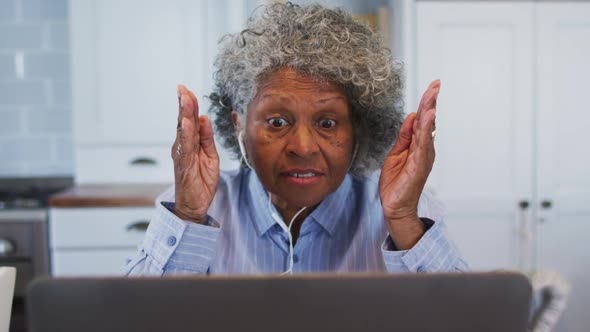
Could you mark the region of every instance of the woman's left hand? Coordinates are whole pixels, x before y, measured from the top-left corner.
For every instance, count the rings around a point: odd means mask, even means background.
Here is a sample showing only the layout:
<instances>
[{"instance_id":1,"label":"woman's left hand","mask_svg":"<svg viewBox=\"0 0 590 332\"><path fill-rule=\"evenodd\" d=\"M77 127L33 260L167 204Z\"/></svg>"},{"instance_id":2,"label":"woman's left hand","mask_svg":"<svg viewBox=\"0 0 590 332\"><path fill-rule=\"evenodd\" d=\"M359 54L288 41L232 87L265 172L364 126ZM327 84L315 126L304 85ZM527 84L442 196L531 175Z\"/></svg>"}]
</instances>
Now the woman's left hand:
<instances>
[{"instance_id":1,"label":"woman's left hand","mask_svg":"<svg viewBox=\"0 0 590 332\"><path fill-rule=\"evenodd\" d=\"M423 224L418 217L417 209L420 196L434 163L435 155L433 133L435 125L436 102L440 88L440 80L434 80L424 94L418 108L418 112L409 114L403 123L397 140L384 162L379 182L380 197L384 213L384 219L396 248L400 250L409 249L414 246L425 232Z\"/></svg>"}]
</instances>

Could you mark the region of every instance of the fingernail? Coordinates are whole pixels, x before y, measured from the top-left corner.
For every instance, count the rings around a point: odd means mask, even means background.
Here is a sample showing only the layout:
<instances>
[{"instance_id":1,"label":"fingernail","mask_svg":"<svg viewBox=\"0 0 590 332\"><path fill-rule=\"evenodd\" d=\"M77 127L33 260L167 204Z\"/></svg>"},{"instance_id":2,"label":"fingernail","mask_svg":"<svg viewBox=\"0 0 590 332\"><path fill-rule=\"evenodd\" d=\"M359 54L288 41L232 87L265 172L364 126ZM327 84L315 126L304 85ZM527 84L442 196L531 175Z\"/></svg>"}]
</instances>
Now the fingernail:
<instances>
[{"instance_id":1,"label":"fingernail","mask_svg":"<svg viewBox=\"0 0 590 332\"><path fill-rule=\"evenodd\" d=\"M184 95L181 95L180 98L180 104L181 108L184 108L185 106L185 100Z\"/></svg>"}]
</instances>

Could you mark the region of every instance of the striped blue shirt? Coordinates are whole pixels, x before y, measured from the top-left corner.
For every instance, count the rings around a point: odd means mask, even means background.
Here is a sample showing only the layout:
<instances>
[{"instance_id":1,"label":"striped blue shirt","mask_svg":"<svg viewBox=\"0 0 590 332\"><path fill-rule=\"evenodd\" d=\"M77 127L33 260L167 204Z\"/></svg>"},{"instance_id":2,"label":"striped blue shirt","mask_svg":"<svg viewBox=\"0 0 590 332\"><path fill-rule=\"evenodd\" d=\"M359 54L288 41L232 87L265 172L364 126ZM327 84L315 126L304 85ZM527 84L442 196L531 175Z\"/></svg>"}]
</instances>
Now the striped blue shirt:
<instances>
[{"instance_id":1,"label":"striped blue shirt","mask_svg":"<svg viewBox=\"0 0 590 332\"><path fill-rule=\"evenodd\" d=\"M209 209L206 226L184 221L175 216L166 206L165 202L174 202L174 187L167 190L156 201L156 211L137 255L126 267L127 275L161 275L185 273L236 274L280 274L288 269L290 260L288 235L272 217L271 213L276 211L273 205L268 203L268 196L255 173L246 168L231 172L222 172L217 192ZM294 250L294 262L293 273L320 272L355 272L366 271L411 272L466 271L468 267L446 235L441 208L429 193L423 192L419 204L419 216L435 221L414 247L408 250L397 250L390 238L384 221L378 190L379 172L365 179L360 179L347 175L339 188L333 193L327 196L303 222Z\"/></svg>"}]
</instances>

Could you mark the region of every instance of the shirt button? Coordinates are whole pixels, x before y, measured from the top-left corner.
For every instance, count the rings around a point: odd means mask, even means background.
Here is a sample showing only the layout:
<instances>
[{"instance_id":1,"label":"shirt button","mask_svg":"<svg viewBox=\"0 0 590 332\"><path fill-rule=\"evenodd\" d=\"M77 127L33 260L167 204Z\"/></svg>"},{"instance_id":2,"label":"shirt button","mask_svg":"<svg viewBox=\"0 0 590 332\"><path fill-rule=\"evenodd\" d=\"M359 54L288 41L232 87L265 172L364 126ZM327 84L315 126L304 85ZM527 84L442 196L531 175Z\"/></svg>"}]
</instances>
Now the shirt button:
<instances>
[{"instance_id":1,"label":"shirt button","mask_svg":"<svg viewBox=\"0 0 590 332\"><path fill-rule=\"evenodd\" d=\"M423 273L427 271L426 270L423 266L419 266L417 269L418 274L419 273Z\"/></svg>"},{"instance_id":2,"label":"shirt button","mask_svg":"<svg viewBox=\"0 0 590 332\"><path fill-rule=\"evenodd\" d=\"M170 246L174 246L176 244L176 240L177 241L175 236L170 236L168 239L168 245Z\"/></svg>"},{"instance_id":3,"label":"shirt button","mask_svg":"<svg viewBox=\"0 0 590 332\"><path fill-rule=\"evenodd\" d=\"M294 255L293 258L294 263L298 263L299 259L298 255Z\"/></svg>"}]
</instances>

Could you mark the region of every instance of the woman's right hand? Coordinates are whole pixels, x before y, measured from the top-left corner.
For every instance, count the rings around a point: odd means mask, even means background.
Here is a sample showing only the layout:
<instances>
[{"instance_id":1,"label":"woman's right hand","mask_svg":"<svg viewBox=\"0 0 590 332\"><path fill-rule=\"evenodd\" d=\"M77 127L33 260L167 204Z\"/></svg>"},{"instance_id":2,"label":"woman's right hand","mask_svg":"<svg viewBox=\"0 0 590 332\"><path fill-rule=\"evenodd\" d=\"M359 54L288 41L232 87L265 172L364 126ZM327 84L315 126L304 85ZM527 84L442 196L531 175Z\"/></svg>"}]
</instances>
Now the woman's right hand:
<instances>
[{"instance_id":1,"label":"woman's right hand","mask_svg":"<svg viewBox=\"0 0 590 332\"><path fill-rule=\"evenodd\" d=\"M208 209L216 192L219 179L219 157L214 142L214 135L211 123L207 116L199 116L198 104L195 95L183 85L178 85L179 112L176 139L172 147L171 155L174 162L175 184L175 199L174 214L183 220L201 223L205 222Z\"/></svg>"}]
</instances>

